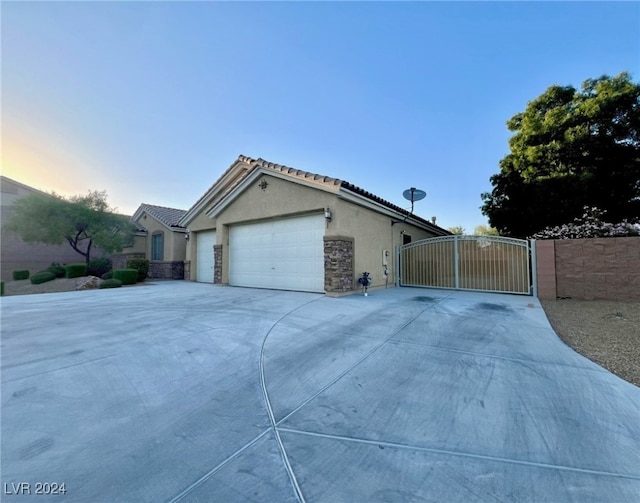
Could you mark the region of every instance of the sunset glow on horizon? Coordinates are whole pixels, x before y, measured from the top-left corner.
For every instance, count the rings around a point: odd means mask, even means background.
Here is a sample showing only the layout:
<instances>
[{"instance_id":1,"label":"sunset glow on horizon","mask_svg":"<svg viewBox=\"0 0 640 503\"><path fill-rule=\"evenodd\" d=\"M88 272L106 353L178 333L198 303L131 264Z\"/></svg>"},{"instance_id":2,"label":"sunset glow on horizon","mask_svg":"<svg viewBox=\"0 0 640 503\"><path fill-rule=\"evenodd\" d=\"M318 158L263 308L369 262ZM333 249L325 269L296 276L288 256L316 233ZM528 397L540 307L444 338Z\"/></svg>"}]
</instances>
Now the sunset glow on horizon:
<instances>
[{"instance_id":1,"label":"sunset glow on horizon","mask_svg":"<svg viewBox=\"0 0 640 503\"><path fill-rule=\"evenodd\" d=\"M636 82L640 77L640 4L636 2L12 2L4 2L0 19L2 32L2 174L37 189L67 196L106 189L109 203L123 213L133 213L142 202L187 210L241 154L349 181L401 207L408 207L401 193L412 186L429 194L415 209L425 219L435 215L442 227L462 226L468 230L488 222L480 212L482 192L491 190L490 176L498 172L500 159L508 153L507 121L553 84L580 86L584 80L629 71Z\"/></svg>"}]
</instances>

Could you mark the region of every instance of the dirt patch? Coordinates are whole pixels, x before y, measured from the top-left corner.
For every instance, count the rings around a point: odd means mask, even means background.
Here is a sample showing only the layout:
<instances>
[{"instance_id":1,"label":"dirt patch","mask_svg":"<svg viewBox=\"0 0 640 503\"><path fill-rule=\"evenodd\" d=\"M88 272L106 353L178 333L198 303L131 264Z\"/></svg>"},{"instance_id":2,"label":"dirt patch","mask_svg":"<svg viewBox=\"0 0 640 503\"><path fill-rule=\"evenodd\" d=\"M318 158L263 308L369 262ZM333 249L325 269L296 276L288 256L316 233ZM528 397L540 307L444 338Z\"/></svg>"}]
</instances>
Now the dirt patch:
<instances>
[{"instance_id":1,"label":"dirt patch","mask_svg":"<svg viewBox=\"0 0 640 503\"><path fill-rule=\"evenodd\" d=\"M561 339L579 353L636 386L640 386L640 302L594 301L587 301L567 299L540 301L554 329Z\"/></svg>"}]
</instances>

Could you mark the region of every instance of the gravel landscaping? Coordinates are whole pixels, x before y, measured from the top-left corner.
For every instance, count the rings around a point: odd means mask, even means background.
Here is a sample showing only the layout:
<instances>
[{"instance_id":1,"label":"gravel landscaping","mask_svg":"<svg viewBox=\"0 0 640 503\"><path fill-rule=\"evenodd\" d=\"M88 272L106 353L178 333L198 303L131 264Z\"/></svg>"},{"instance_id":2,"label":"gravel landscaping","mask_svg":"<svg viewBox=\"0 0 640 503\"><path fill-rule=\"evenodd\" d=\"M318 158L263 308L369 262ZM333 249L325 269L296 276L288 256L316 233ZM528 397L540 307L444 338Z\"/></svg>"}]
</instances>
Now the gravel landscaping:
<instances>
[{"instance_id":1,"label":"gravel landscaping","mask_svg":"<svg viewBox=\"0 0 640 503\"><path fill-rule=\"evenodd\" d=\"M563 341L579 353L636 386L640 386L640 302L596 301L586 301L570 299L561 299L557 300L541 300L542 305L553 328Z\"/></svg>"},{"instance_id":2,"label":"gravel landscaping","mask_svg":"<svg viewBox=\"0 0 640 503\"><path fill-rule=\"evenodd\" d=\"M581 354L636 386L640 386L640 302L592 301L584 301L569 299L540 301L554 329L564 342ZM75 291L78 279L59 278L53 281L34 286L29 280L5 282L5 295L18 295Z\"/></svg>"}]
</instances>

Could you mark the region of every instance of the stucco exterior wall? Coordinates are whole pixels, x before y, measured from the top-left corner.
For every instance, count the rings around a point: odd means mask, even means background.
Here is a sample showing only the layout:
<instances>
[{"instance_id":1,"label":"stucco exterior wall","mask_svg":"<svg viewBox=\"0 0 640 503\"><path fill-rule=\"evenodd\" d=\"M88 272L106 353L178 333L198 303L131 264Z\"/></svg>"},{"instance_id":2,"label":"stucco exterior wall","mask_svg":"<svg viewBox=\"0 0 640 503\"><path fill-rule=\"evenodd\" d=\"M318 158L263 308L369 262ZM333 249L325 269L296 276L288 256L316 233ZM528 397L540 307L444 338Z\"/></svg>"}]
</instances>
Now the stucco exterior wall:
<instances>
[{"instance_id":1,"label":"stucco exterior wall","mask_svg":"<svg viewBox=\"0 0 640 503\"><path fill-rule=\"evenodd\" d=\"M254 221L278 217L285 215L298 215L306 213L321 212L335 199L335 194L302 185L294 182L266 175L263 175L251 185L217 216L217 223L223 225ZM263 190L260 186L263 180L268 184Z\"/></svg>"},{"instance_id":2,"label":"stucco exterior wall","mask_svg":"<svg viewBox=\"0 0 640 503\"><path fill-rule=\"evenodd\" d=\"M195 217L193 221L188 224L188 228L190 231L213 230L216 228L216 220L211 218L206 215L206 211L212 206L208 205L202 212Z\"/></svg>"},{"instance_id":3,"label":"stucco exterior wall","mask_svg":"<svg viewBox=\"0 0 640 503\"><path fill-rule=\"evenodd\" d=\"M129 254L133 253L140 254L146 254L147 240L147 235L134 235L133 242L132 246L124 247L122 251L123 254Z\"/></svg>"},{"instance_id":4,"label":"stucco exterior wall","mask_svg":"<svg viewBox=\"0 0 640 503\"><path fill-rule=\"evenodd\" d=\"M388 251L387 259L389 272L388 281L388 286L394 286L396 279L396 246L402 244L402 232L409 234L414 242L434 235L408 223L399 222L392 225L392 221L399 220L346 200L336 198L332 212L332 221L328 224L327 233L354 237L354 269L357 285L357 280L365 271L370 273L371 287L379 287L387 285L387 279L384 274L383 251Z\"/></svg>"},{"instance_id":5,"label":"stucco exterior wall","mask_svg":"<svg viewBox=\"0 0 640 503\"><path fill-rule=\"evenodd\" d=\"M140 218L138 223L148 230L144 250L146 257L151 261L152 236L158 233L162 233L164 237L163 242L163 261L167 262L178 261L184 261L186 257L186 240L183 232L175 231L169 229L163 224L150 214L146 213Z\"/></svg>"}]
</instances>

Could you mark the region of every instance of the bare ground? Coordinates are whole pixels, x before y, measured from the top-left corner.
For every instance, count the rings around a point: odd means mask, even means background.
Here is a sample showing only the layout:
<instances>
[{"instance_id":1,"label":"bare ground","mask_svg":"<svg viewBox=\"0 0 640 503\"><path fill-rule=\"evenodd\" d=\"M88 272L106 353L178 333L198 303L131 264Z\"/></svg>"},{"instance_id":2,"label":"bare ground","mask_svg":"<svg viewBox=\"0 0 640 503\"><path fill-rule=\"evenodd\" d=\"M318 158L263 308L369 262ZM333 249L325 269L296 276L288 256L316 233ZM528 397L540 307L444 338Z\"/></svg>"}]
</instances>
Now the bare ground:
<instances>
[{"instance_id":1,"label":"bare ground","mask_svg":"<svg viewBox=\"0 0 640 503\"><path fill-rule=\"evenodd\" d=\"M640 302L597 301L586 301L570 299L561 299L557 300L540 300L553 328L563 341L579 353L636 386L640 386Z\"/></svg>"},{"instance_id":2,"label":"bare ground","mask_svg":"<svg viewBox=\"0 0 640 503\"><path fill-rule=\"evenodd\" d=\"M564 342L581 354L636 386L640 386L640 302L592 301L585 301L569 299L540 301L554 329ZM78 279L59 278L53 281L33 286L29 280L5 282L5 295L19 295L75 291Z\"/></svg>"}]
</instances>

